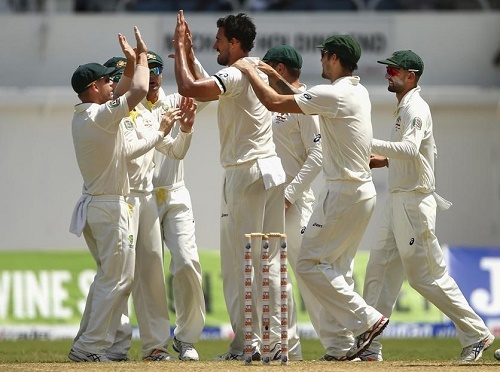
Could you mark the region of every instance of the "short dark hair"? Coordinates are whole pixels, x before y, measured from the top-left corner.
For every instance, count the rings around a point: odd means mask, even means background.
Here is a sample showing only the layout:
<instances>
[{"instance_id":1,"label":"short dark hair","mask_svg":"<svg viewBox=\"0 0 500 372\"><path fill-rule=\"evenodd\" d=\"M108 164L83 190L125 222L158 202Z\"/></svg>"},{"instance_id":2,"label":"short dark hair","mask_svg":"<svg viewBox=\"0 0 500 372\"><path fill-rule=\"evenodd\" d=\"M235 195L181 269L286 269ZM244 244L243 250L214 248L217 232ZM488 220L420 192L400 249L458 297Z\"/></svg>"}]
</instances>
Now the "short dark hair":
<instances>
[{"instance_id":1,"label":"short dark hair","mask_svg":"<svg viewBox=\"0 0 500 372\"><path fill-rule=\"evenodd\" d=\"M347 58L343 55L334 51L327 51L326 54L328 55L328 59L331 55L335 54L338 56L337 57L339 60L342 67L347 69L352 72L358 69L358 68L357 64L347 60Z\"/></svg>"},{"instance_id":2,"label":"short dark hair","mask_svg":"<svg viewBox=\"0 0 500 372\"><path fill-rule=\"evenodd\" d=\"M254 23L252 19L244 13L240 13L236 15L230 15L224 18L219 18L217 21L217 28L224 28L224 33L227 39L230 40L233 38L237 39L241 44L243 51L247 53L253 49L256 35L256 28Z\"/></svg>"}]
</instances>

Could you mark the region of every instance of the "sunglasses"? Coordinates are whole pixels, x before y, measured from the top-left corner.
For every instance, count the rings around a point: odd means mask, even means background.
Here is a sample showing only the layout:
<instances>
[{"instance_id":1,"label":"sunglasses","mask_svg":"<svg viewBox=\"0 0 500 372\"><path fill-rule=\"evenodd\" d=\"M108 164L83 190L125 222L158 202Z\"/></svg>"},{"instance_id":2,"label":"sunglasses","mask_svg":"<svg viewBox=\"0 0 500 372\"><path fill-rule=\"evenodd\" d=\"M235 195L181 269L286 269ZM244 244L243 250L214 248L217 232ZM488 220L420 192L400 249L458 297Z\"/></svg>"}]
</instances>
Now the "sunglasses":
<instances>
[{"instance_id":1,"label":"sunglasses","mask_svg":"<svg viewBox=\"0 0 500 372\"><path fill-rule=\"evenodd\" d=\"M161 66L155 66L157 67L150 68L150 73L151 73L156 76L160 75L162 73L163 67Z\"/></svg>"},{"instance_id":2,"label":"sunglasses","mask_svg":"<svg viewBox=\"0 0 500 372\"><path fill-rule=\"evenodd\" d=\"M328 51L323 49L319 52L321 53L321 58L323 58L327 53L328 55Z\"/></svg>"},{"instance_id":3,"label":"sunglasses","mask_svg":"<svg viewBox=\"0 0 500 372\"><path fill-rule=\"evenodd\" d=\"M391 66L387 66L386 69L387 74L391 77L398 76L400 72L400 68L395 67Z\"/></svg>"},{"instance_id":4,"label":"sunglasses","mask_svg":"<svg viewBox=\"0 0 500 372\"><path fill-rule=\"evenodd\" d=\"M117 83L121 80L121 76L123 75L119 74L114 76L113 76L110 78L112 82Z\"/></svg>"},{"instance_id":5,"label":"sunglasses","mask_svg":"<svg viewBox=\"0 0 500 372\"><path fill-rule=\"evenodd\" d=\"M387 66L386 69L387 74L391 77L397 76L399 75L402 68L400 68L392 66ZM416 73L417 72L420 70L414 69L408 69L407 71Z\"/></svg>"},{"instance_id":6,"label":"sunglasses","mask_svg":"<svg viewBox=\"0 0 500 372\"><path fill-rule=\"evenodd\" d=\"M111 78L108 76L103 76L98 79L93 81L86 86L85 89L89 88L92 84L96 83L101 80L104 79L104 80L106 84L110 82Z\"/></svg>"}]
</instances>

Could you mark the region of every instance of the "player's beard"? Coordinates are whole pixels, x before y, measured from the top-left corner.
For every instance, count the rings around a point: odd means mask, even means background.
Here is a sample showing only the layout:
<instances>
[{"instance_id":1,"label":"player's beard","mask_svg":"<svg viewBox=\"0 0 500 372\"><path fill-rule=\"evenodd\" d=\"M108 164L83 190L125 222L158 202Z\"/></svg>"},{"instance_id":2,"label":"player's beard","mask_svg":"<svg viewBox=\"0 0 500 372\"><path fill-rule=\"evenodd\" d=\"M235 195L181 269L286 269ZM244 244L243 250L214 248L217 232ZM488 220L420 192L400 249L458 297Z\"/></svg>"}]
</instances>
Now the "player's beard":
<instances>
[{"instance_id":1,"label":"player's beard","mask_svg":"<svg viewBox=\"0 0 500 372\"><path fill-rule=\"evenodd\" d=\"M223 55L219 50L219 55L217 56L217 60L218 64L224 66L228 66L229 62L229 56L225 54Z\"/></svg>"}]
</instances>

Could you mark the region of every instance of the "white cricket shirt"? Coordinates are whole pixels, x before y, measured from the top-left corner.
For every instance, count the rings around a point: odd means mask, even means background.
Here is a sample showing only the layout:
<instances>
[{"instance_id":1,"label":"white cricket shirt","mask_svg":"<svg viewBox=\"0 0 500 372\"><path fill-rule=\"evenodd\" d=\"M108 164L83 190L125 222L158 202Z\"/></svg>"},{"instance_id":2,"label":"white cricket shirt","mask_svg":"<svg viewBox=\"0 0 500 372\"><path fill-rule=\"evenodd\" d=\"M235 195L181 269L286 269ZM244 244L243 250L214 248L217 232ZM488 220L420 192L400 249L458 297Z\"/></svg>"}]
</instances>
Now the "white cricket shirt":
<instances>
[{"instance_id":1,"label":"white cricket shirt","mask_svg":"<svg viewBox=\"0 0 500 372\"><path fill-rule=\"evenodd\" d=\"M305 114L315 114L319 116L323 157L323 170L327 181L359 181L364 182L371 181L371 172L369 165L372 138L371 105L368 92L365 87L360 84L360 78L356 76L341 77L330 84L315 86L303 93L294 96L297 103Z\"/></svg>"},{"instance_id":2,"label":"white cricket shirt","mask_svg":"<svg viewBox=\"0 0 500 372\"><path fill-rule=\"evenodd\" d=\"M271 114L256 96L247 78L241 71L234 67L227 67L216 73L213 77L220 89L218 109L218 120L220 143L220 160L223 167L235 165L263 158L267 158L276 155L273 139ZM252 57L246 57L242 59L253 64L258 63L258 58ZM261 77L267 82L267 75L260 73Z\"/></svg>"},{"instance_id":3,"label":"white cricket shirt","mask_svg":"<svg viewBox=\"0 0 500 372\"><path fill-rule=\"evenodd\" d=\"M433 135L433 124L429 106L420 95L421 88L419 86L406 93L399 104L395 113L395 123L392 130L390 141L385 141L374 139L372 151L376 154L390 158L388 174L389 192L414 191L429 193L435 191L435 183L434 166L437 152Z\"/></svg>"},{"instance_id":4,"label":"white cricket shirt","mask_svg":"<svg viewBox=\"0 0 500 372\"><path fill-rule=\"evenodd\" d=\"M129 192L129 184L125 152L123 151L124 139L120 127L120 120L129 115L128 103L123 96L113 101L109 101L104 104L82 103L76 105L72 125L72 134L77 162L83 178L83 193L91 195L115 195L126 196Z\"/></svg>"},{"instance_id":5,"label":"white cricket shirt","mask_svg":"<svg viewBox=\"0 0 500 372\"><path fill-rule=\"evenodd\" d=\"M281 161L286 174L286 182L285 195L286 199L293 203L306 191L310 190L312 182L321 170L322 164L322 160L321 139L319 121L317 115L309 115L293 113L278 113L274 112L272 115L273 124L272 125L274 141L277 154ZM301 84L300 90L305 92L306 86Z\"/></svg>"}]
</instances>

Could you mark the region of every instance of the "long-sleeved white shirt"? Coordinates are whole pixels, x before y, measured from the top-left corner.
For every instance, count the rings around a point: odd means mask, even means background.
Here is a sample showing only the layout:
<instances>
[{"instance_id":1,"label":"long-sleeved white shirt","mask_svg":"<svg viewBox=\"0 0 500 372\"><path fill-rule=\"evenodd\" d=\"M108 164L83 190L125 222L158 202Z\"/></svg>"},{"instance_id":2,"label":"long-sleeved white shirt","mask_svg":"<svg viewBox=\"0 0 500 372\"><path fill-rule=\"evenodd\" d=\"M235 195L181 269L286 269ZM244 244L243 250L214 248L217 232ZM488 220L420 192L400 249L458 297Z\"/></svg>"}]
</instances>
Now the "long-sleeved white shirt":
<instances>
[{"instance_id":1,"label":"long-sleeved white shirt","mask_svg":"<svg viewBox=\"0 0 500 372\"><path fill-rule=\"evenodd\" d=\"M421 88L418 86L407 93L401 100L395 113L395 123L392 130L390 141L373 140L372 149L373 153L384 156L389 158L389 172L388 176L389 192L415 191L429 193L435 191L435 183L434 166L437 152L433 135L433 124L429 106L420 95Z\"/></svg>"},{"instance_id":2,"label":"long-sleeved white shirt","mask_svg":"<svg viewBox=\"0 0 500 372\"><path fill-rule=\"evenodd\" d=\"M286 181L285 196L287 200L293 203L306 192L310 192L312 182L320 172L322 167L322 159L321 138L318 117L315 115L309 115L293 113L275 113L273 115L273 136L278 156L281 160L284 169L286 174ZM307 88L302 84L300 90L303 91Z\"/></svg>"}]
</instances>

